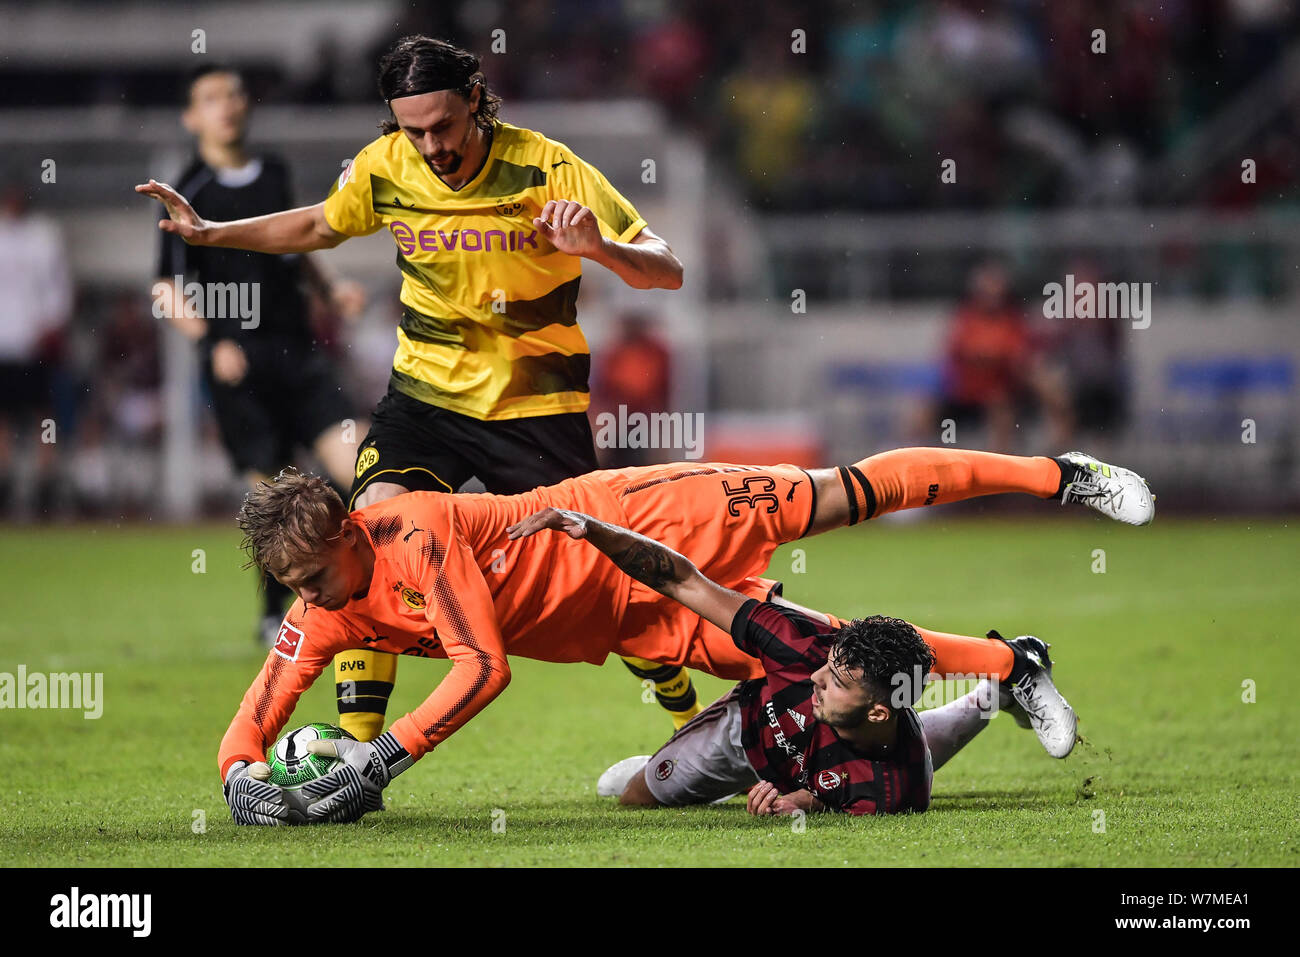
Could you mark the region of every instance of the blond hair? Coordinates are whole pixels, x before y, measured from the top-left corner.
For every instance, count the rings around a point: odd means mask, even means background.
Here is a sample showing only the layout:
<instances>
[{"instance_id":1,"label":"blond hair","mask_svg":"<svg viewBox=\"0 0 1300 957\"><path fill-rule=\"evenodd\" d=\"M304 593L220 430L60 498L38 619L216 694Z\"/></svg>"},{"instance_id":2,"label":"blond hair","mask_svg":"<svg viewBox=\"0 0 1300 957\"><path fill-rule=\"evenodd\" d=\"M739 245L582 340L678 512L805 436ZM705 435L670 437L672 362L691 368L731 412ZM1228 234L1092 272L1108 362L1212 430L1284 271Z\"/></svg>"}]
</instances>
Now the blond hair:
<instances>
[{"instance_id":1,"label":"blond hair","mask_svg":"<svg viewBox=\"0 0 1300 957\"><path fill-rule=\"evenodd\" d=\"M272 480L259 482L246 495L238 515L238 525L245 535L241 545L250 558L244 567L256 566L262 571L274 574L285 571L295 560L319 554L337 534L348 513L340 497L324 479L316 475L304 474L293 468L285 468Z\"/></svg>"}]
</instances>

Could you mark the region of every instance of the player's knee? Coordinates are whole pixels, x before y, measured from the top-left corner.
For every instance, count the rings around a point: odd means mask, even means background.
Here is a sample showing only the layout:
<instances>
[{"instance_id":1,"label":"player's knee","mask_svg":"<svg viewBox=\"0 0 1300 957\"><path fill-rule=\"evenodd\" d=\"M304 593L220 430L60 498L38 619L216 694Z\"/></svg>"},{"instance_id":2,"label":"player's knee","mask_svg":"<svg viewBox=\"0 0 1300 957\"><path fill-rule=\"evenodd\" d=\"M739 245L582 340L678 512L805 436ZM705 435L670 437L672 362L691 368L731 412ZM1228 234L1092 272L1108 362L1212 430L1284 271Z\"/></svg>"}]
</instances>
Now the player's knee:
<instances>
[{"instance_id":1,"label":"player's knee","mask_svg":"<svg viewBox=\"0 0 1300 957\"><path fill-rule=\"evenodd\" d=\"M659 803L650 792L645 780L644 770L631 778L619 799L620 805L629 806L654 807Z\"/></svg>"}]
</instances>

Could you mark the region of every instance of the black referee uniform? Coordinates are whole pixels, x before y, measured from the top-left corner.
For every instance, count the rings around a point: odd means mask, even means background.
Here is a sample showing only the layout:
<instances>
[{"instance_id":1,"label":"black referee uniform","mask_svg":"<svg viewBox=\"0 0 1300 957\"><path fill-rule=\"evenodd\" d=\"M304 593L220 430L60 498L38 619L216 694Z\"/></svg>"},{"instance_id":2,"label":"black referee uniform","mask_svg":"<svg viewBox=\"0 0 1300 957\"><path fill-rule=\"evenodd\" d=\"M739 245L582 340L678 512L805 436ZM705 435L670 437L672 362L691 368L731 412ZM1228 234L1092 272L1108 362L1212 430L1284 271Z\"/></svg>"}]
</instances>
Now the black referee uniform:
<instances>
[{"instance_id":1,"label":"black referee uniform","mask_svg":"<svg viewBox=\"0 0 1300 957\"><path fill-rule=\"evenodd\" d=\"M215 284L236 283L245 303L251 302L251 290L256 287L259 307L256 317L244 319L232 308L233 316L203 316L208 330L199 345L201 378L225 447L239 471L274 475L291 461L296 447L308 448L326 428L353 415L353 406L343 393L335 365L314 346L302 284L302 262L299 254L278 255L215 247L188 246L178 235L162 234L157 276L167 278L182 276L185 283L198 282L206 291ZM177 188L204 219L227 221L273 213L293 206L286 164L272 155L261 155L240 171L215 170L196 157L180 178ZM213 379L211 356L214 345L227 338L240 346L247 359L247 374L233 386Z\"/></svg>"},{"instance_id":2,"label":"black referee uniform","mask_svg":"<svg viewBox=\"0 0 1300 957\"><path fill-rule=\"evenodd\" d=\"M170 280L179 275L185 285L197 282L204 291L201 313L208 329L199 343L199 366L208 404L217 421L223 444L240 473L273 476L291 462L297 447L309 448L324 430L352 415L353 406L344 394L332 360L315 348L302 281L302 260L299 254L279 255L216 247L188 246L178 235L162 234L157 276ZM279 158L264 153L239 170L215 170L196 156L180 178L178 188L201 217L224 222L276 212L293 206L287 167ZM225 339L238 344L247 359L247 373L232 385L216 380L212 371L212 348ZM269 575L264 577L264 605L258 636L264 643L278 626L292 592ZM226 303L228 315L206 315L209 300ZM219 283L235 296L209 296L207 292ZM246 318L232 305L258 306L255 314Z\"/></svg>"}]
</instances>

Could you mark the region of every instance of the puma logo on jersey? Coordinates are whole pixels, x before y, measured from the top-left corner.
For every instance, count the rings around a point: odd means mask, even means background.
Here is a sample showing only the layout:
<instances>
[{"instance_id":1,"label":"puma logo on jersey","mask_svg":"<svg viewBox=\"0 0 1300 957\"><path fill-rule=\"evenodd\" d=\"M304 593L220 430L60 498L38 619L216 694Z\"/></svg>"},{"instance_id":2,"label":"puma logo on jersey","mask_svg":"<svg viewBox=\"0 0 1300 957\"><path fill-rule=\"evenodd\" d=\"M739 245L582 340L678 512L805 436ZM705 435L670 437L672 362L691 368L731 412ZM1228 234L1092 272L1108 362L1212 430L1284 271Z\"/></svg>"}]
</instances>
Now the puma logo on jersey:
<instances>
[{"instance_id":1,"label":"puma logo on jersey","mask_svg":"<svg viewBox=\"0 0 1300 957\"><path fill-rule=\"evenodd\" d=\"M794 497L796 486L802 483L802 480L786 480L786 481L790 482L790 487L787 493L786 500L788 502L792 502Z\"/></svg>"},{"instance_id":2,"label":"puma logo on jersey","mask_svg":"<svg viewBox=\"0 0 1300 957\"><path fill-rule=\"evenodd\" d=\"M572 165L566 159L562 159L558 162L551 164L551 168L554 169L561 165Z\"/></svg>"}]
</instances>

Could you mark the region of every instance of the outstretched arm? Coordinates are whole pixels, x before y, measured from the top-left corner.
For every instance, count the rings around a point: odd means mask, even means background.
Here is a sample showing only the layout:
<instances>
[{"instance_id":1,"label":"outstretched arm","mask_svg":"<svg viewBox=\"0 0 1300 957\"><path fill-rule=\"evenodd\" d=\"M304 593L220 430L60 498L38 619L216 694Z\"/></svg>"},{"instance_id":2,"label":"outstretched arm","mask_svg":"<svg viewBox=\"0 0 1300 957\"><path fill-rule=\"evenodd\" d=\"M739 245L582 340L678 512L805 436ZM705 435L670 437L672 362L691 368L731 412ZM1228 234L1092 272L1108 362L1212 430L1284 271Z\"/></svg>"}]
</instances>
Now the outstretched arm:
<instances>
[{"instance_id":1,"label":"outstretched arm","mask_svg":"<svg viewBox=\"0 0 1300 957\"><path fill-rule=\"evenodd\" d=\"M512 541L549 529L562 532L574 539L584 539L608 556L622 571L643 584L686 606L706 620L729 633L735 615L747 598L708 579L685 556L641 534L604 522L583 513L548 507L509 527L506 532Z\"/></svg>"},{"instance_id":2,"label":"outstretched arm","mask_svg":"<svg viewBox=\"0 0 1300 957\"><path fill-rule=\"evenodd\" d=\"M160 230L178 235L190 245L228 247L272 254L301 253L334 247L348 237L334 230L325 219L323 203L246 219L220 223L208 221L199 216L188 201L170 186L151 179L148 183L135 186L136 192L158 200L165 206L170 218L159 222Z\"/></svg>"}]
</instances>

